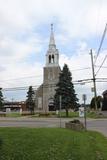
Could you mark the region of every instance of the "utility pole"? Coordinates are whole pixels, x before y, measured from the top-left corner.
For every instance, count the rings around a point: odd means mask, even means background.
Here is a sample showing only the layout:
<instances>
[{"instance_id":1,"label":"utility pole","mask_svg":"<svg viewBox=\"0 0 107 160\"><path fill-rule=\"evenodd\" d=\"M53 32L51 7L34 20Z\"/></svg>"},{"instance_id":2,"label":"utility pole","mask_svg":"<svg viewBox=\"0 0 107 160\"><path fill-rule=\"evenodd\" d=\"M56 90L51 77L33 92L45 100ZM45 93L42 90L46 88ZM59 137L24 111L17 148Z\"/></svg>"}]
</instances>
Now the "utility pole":
<instances>
[{"instance_id":1,"label":"utility pole","mask_svg":"<svg viewBox=\"0 0 107 160\"><path fill-rule=\"evenodd\" d=\"M96 98L97 98L96 85L96 81L94 68L93 57L92 48L90 51L91 58L92 68L93 80L94 92L95 104L95 108L97 112L97 103Z\"/></svg>"}]
</instances>

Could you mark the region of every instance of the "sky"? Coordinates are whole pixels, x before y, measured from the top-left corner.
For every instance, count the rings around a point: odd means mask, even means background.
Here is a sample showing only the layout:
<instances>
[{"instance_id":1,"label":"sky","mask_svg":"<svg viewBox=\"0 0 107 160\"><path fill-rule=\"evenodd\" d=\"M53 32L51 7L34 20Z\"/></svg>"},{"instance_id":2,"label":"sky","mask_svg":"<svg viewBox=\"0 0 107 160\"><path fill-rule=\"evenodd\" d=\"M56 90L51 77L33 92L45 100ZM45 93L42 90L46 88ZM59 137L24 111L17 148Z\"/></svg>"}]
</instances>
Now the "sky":
<instances>
[{"instance_id":1,"label":"sky","mask_svg":"<svg viewBox=\"0 0 107 160\"><path fill-rule=\"evenodd\" d=\"M25 87L30 85L35 86L42 84L43 80L43 69L46 61L45 56L48 49L50 33L50 24L53 23L54 25L54 33L56 45L59 52L59 62L61 69L66 62L72 74L73 82L83 79L92 79L92 72L90 50L91 48L93 51L94 60L96 57L97 53L101 40L107 20L107 0L41 0L0 0L0 86L4 89L8 88ZM75 90L81 104L82 102L82 95L85 94L87 95L87 102L91 102L90 101L94 94L91 90L93 83L86 83L83 85L74 83ZM6 91L6 89L3 93L6 100L25 100L27 90ZM107 54L107 33L106 33L100 52L95 64L95 74ZM95 78L107 78L107 58L102 66ZM102 92L107 89L107 82L97 82L97 94L102 96Z\"/></svg>"}]
</instances>

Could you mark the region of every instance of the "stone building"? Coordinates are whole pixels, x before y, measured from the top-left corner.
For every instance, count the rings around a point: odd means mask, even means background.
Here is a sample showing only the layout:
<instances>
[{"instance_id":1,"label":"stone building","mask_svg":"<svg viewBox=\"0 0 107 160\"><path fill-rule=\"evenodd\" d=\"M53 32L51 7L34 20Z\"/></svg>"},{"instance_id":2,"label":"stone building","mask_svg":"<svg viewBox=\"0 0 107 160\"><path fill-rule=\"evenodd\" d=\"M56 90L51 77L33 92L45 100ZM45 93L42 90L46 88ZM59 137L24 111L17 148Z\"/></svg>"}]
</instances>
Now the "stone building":
<instances>
[{"instance_id":1,"label":"stone building","mask_svg":"<svg viewBox=\"0 0 107 160\"><path fill-rule=\"evenodd\" d=\"M46 55L46 63L44 68L43 69L43 84L41 84L41 86L37 89L36 94L36 108L37 110L41 110L45 112L47 112L53 110L54 110L54 103L53 99L55 94L56 84L58 83L59 79L59 74L61 71L59 64L59 52L57 48L56 47L54 36L53 29L53 24L51 24L51 31L49 45Z\"/></svg>"}]
</instances>

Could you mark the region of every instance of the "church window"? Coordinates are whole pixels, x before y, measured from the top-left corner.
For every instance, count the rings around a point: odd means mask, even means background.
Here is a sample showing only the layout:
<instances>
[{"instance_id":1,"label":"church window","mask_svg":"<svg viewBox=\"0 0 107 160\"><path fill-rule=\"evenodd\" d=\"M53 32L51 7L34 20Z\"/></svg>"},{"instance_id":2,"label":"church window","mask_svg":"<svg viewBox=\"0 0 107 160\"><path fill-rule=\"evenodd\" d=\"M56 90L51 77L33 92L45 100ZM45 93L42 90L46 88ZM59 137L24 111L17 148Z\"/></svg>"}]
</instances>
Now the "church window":
<instances>
[{"instance_id":1,"label":"church window","mask_svg":"<svg viewBox=\"0 0 107 160\"><path fill-rule=\"evenodd\" d=\"M51 63L51 55L49 55L49 63Z\"/></svg>"},{"instance_id":2,"label":"church window","mask_svg":"<svg viewBox=\"0 0 107 160\"><path fill-rule=\"evenodd\" d=\"M54 55L52 55L52 63L54 63Z\"/></svg>"}]
</instances>

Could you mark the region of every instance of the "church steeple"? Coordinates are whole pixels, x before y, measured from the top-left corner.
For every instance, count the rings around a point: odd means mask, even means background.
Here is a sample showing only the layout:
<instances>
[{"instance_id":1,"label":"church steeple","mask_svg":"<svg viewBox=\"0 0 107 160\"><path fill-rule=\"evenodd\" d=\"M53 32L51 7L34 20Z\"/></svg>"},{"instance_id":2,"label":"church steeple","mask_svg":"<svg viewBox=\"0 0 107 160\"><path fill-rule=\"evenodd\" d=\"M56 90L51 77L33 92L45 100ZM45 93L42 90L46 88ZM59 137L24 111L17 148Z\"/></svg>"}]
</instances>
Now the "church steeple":
<instances>
[{"instance_id":1,"label":"church steeple","mask_svg":"<svg viewBox=\"0 0 107 160\"><path fill-rule=\"evenodd\" d=\"M51 33L50 37L49 48L52 47L56 47L55 42L53 30L53 24L51 24Z\"/></svg>"},{"instance_id":2,"label":"church steeple","mask_svg":"<svg viewBox=\"0 0 107 160\"><path fill-rule=\"evenodd\" d=\"M55 66L59 66L59 54L58 49L56 49L55 41L54 37L53 28L53 24L51 24L51 31L49 44L49 48L46 55L46 66L49 67Z\"/></svg>"}]
</instances>

